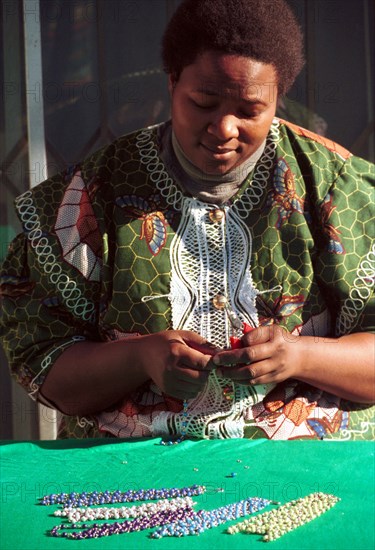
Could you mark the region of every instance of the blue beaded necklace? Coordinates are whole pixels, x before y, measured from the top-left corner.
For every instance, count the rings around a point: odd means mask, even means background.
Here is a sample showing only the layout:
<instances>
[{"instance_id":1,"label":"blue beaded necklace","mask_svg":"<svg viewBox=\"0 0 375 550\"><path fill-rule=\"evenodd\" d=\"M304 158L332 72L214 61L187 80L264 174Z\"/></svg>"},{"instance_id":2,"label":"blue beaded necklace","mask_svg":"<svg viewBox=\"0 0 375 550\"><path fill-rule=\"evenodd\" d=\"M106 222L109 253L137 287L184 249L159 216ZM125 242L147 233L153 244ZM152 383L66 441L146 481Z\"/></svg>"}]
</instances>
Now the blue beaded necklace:
<instances>
[{"instance_id":1,"label":"blue beaded necklace","mask_svg":"<svg viewBox=\"0 0 375 550\"><path fill-rule=\"evenodd\" d=\"M164 525L151 534L151 538L174 537L179 537L191 535L198 535L207 530L231 520L236 519L251 514L260 510L272 503L272 501L260 498L250 498L209 511L201 510L192 514L187 518L182 519L175 522Z\"/></svg>"}]
</instances>

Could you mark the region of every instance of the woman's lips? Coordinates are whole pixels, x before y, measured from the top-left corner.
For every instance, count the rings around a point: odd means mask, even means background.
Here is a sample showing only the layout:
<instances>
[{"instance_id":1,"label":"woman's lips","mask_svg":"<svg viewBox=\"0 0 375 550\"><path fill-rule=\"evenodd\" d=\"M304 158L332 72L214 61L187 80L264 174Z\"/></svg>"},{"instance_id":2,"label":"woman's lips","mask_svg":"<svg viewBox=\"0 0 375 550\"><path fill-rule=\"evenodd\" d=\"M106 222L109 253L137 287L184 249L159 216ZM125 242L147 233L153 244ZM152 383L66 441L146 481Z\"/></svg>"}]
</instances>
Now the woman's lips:
<instances>
[{"instance_id":1,"label":"woman's lips","mask_svg":"<svg viewBox=\"0 0 375 550\"><path fill-rule=\"evenodd\" d=\"M235 153L236 153L236 149L234 148L222 147L218 147L207 145L203 143L201 143L201 145L206 152L212 157L218 159L225 159L231 156Z\"/></svg>"}]
</instances>

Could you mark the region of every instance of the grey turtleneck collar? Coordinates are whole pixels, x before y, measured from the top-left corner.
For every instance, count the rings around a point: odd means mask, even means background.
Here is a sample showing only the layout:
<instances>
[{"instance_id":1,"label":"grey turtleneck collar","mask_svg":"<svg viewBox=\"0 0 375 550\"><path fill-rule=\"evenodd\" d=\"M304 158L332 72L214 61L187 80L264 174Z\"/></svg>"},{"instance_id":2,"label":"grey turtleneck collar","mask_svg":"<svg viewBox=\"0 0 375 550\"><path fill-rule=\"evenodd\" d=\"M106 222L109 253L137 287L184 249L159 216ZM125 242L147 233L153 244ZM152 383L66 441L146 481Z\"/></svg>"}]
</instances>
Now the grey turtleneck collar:
<instances>
[{"instance_id":1,"label":"grey turtleneck collar","mask_svg":"<svg viewBox=\"0 0 375 550\"><path fill-rule=\"evenodd\" d=\"M237 193L243 182L252 170L264 151L266 141L243 163L227 173L220 175L215 175L205 174L189 161L173 133L171 125L166 125L165 131L161 137L161 151L160 156L173 176L184 190L193 196L205 202L217 204L222 204L226 202Z\"/></svg>"}]
</instances>

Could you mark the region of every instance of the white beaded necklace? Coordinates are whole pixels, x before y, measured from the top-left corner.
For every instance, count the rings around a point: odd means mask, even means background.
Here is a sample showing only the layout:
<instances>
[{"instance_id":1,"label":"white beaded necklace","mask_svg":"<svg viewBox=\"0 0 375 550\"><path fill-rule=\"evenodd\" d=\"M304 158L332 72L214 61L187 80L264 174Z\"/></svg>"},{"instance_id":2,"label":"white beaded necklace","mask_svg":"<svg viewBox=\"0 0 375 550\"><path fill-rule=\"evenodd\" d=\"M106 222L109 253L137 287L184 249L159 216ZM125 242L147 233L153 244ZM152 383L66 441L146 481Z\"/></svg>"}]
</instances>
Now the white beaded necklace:
<instances>
[{"instance_id":1,"label":"white beaded necklace","mask_svg":"<svg viewBox=\"0 0 375 550\"><path fill-rule=\"evenodd\" d=\"M162 499L154 503L146 503L129 507L100 507L96 508L84 507L64 507L63 509L54 511L54 515L58 517L66 517L69 522L74 523L85 521L90 521L100 519L124 519L135 518L167 511L172 512L176 511L181 508L193 507L194 503L191 497L178 497L170 501L166 499Z\"/></svg>"}]
</instances>

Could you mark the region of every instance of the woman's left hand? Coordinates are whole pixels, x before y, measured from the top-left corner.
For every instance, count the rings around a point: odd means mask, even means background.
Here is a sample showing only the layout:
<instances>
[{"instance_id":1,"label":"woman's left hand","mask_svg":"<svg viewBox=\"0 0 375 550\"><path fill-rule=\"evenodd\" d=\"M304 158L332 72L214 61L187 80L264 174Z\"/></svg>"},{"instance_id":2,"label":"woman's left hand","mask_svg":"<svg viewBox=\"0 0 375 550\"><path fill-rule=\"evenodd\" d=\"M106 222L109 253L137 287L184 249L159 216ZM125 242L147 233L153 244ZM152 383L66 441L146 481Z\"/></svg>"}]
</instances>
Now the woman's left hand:
<instances>
[{"instance_id":1,"label":"woman's left hand","mask_svg":"<svg viewBox=\"0 0 375 550\"><path fill-rule=\"evenodd\" d=\"M291 334L278 325L260 326L245 335L241 338L242 348L223 351L216 354L212 359L219 376L231 379L241 384L248 385L279 383L289 378L295 377L300 370L302 364L303 346L300 337Z\"/></svg>"},{"instance_id":2,"label":"woman's left hand","mask_svg":"<svg viewBox=\"0 0 375 550\"><path fill-rule=\"evenodd\" d=\"M244 335L241 340L243 348L223 351L214 355L209 363L216 368L218 375L244 385L279 383L291 378L301 381L348 400L361 403L375 403L375 338L374 334L361 332L344 335L339 338L294 335L277 325L259 327Z\"/></svg>"}]
</instances>

